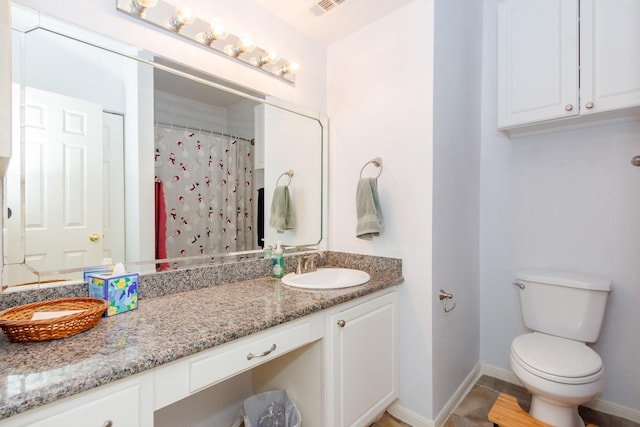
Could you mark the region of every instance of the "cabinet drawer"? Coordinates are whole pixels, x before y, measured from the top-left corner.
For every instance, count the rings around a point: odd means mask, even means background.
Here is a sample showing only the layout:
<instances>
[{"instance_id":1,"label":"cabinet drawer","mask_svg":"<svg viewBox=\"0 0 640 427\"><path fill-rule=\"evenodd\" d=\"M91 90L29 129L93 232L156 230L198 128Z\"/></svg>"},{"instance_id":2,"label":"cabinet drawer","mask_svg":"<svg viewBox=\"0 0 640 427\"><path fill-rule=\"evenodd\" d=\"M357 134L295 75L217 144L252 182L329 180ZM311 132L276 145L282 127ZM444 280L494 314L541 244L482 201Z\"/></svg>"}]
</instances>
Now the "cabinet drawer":
<instances>
[{"instance_id":1,"label":"cabinet drawer","mask_svg":"<svg viewBox=\"0 0 640 427\"><path fill-rule=\"evenodd\" d=\"M310 323L305 323L295 327L260 338L226 351L207 357L192 361L189 366L189 391L193 392L223 380L260 364L310 342L312 329Z\"/></svg>"},{"instance_id":2,"label":"cabinet drawer","mask_svg":"<svg viewBox=\"0 0 640 427\"><path fill-rule=\"evenodd\" d=\"M140 405L139 396L139 386L134 385L73 409L65 411L56 415L28 425L34 427L51 427L58 426L62 427L75 426L94 426L99 427L107 425L107 421L111 421L113 426L129 426L133 427L138 425Z\"/></svg>"},{"instance_id":3,"label":"cabinet drawer","mask_svg":"<svg viewBox=\"0 0 640 427\"><path fill-rule=\"evenodd\" d=\"M0 422L3 427L101 427L109 424L115 427L149 427L153 425L153 417L151 401L151 376L142 375L97 388L24 413Z\"/></svg>"}]
</instances>

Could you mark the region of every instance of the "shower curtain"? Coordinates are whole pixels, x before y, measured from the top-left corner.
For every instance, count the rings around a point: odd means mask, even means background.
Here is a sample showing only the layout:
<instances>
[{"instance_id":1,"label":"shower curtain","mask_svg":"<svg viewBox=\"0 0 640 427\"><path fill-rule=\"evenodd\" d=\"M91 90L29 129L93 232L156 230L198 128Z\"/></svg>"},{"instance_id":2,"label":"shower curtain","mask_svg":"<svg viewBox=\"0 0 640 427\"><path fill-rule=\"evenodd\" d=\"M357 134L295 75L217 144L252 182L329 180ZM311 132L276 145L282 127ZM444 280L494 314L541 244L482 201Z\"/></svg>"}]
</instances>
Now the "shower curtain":
<instances>
[{"instance_id":1,"label":"shower curtain","mask_svg":"<svg viewBox=\"0 0 640 427\"><path fill-rule=\"evenodd\" d=\"M201 132L155 125L155 174L163 183L166 214L166 249L168 258L249 250L257 248L253 217L253 146L250 142Z\"/></svg>"}]
</instances>

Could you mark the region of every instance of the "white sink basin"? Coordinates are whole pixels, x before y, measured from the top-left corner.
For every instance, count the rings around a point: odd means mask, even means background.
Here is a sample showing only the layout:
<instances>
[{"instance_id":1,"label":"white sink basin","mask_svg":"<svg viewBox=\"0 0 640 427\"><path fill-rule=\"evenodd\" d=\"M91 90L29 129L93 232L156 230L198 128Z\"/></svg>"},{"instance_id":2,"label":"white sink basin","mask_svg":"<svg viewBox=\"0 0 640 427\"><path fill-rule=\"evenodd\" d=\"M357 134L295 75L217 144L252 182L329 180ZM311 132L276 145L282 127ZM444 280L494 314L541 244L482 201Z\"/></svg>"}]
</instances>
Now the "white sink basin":
<instances>
[{"instance_id":1,"label":"white sink basin","mask_svg":"<svg viewBox=\"0 0 640 427\"><path fill-rule=\"evenodd\" d=\"M367 273L359 270L344 268L319 268L316 271L302 274L289 273L282 278L283 283L293 287L309 289L335 289L344 288L361 285L369 281L371 276Z\"/></svg>"}]
</instances>

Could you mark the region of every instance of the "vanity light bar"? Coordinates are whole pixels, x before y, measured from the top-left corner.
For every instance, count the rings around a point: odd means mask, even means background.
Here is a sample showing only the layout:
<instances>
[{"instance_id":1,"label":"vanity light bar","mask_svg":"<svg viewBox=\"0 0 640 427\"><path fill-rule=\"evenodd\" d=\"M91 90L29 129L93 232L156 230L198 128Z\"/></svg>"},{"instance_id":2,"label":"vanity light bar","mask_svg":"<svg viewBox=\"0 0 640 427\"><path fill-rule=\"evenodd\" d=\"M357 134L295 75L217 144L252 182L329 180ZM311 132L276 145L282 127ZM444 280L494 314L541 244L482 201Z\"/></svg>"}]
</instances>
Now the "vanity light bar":
<instances>
[{"instance_id":1,"label":"vanity light bar","mask_svg":"<svg viewBox=\"0 0 640 427\"><path fill-rule=\"evenodd\" d=\"M162 0L116 0L117 10L160 28L179 35L200 45L210 49L276 77L295 84L295 76L299 65L294 61L289 61L278 56L275 51L254 46L252 37L247 33L236 35L229 33L220 20L214 20L207 22L197 17L186 7L177 7Z\"/></svg>"}]
</instances>

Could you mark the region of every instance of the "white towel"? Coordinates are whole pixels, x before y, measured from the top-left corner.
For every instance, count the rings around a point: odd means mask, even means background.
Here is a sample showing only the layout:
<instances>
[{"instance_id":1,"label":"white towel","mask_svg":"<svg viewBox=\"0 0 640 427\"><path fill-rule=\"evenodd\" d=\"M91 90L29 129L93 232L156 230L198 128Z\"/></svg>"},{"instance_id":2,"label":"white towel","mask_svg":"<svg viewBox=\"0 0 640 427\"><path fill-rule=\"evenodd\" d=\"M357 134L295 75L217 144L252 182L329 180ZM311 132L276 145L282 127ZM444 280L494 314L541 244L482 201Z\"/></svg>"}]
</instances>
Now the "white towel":
<instances>
[{"instance_id":1,"label":"white towel","mask_svg":"<svg viewBox=\"0 0 640 427\"><path fill-rule=\"evenodd\" d=\"M356 196L356 207L357 219L356 236L363 239L372 240L373 236L378 236L383 228L383 218L378 195L377 184L377 178L360 178L357 185Z\"/></svg>"}]
</instances>

